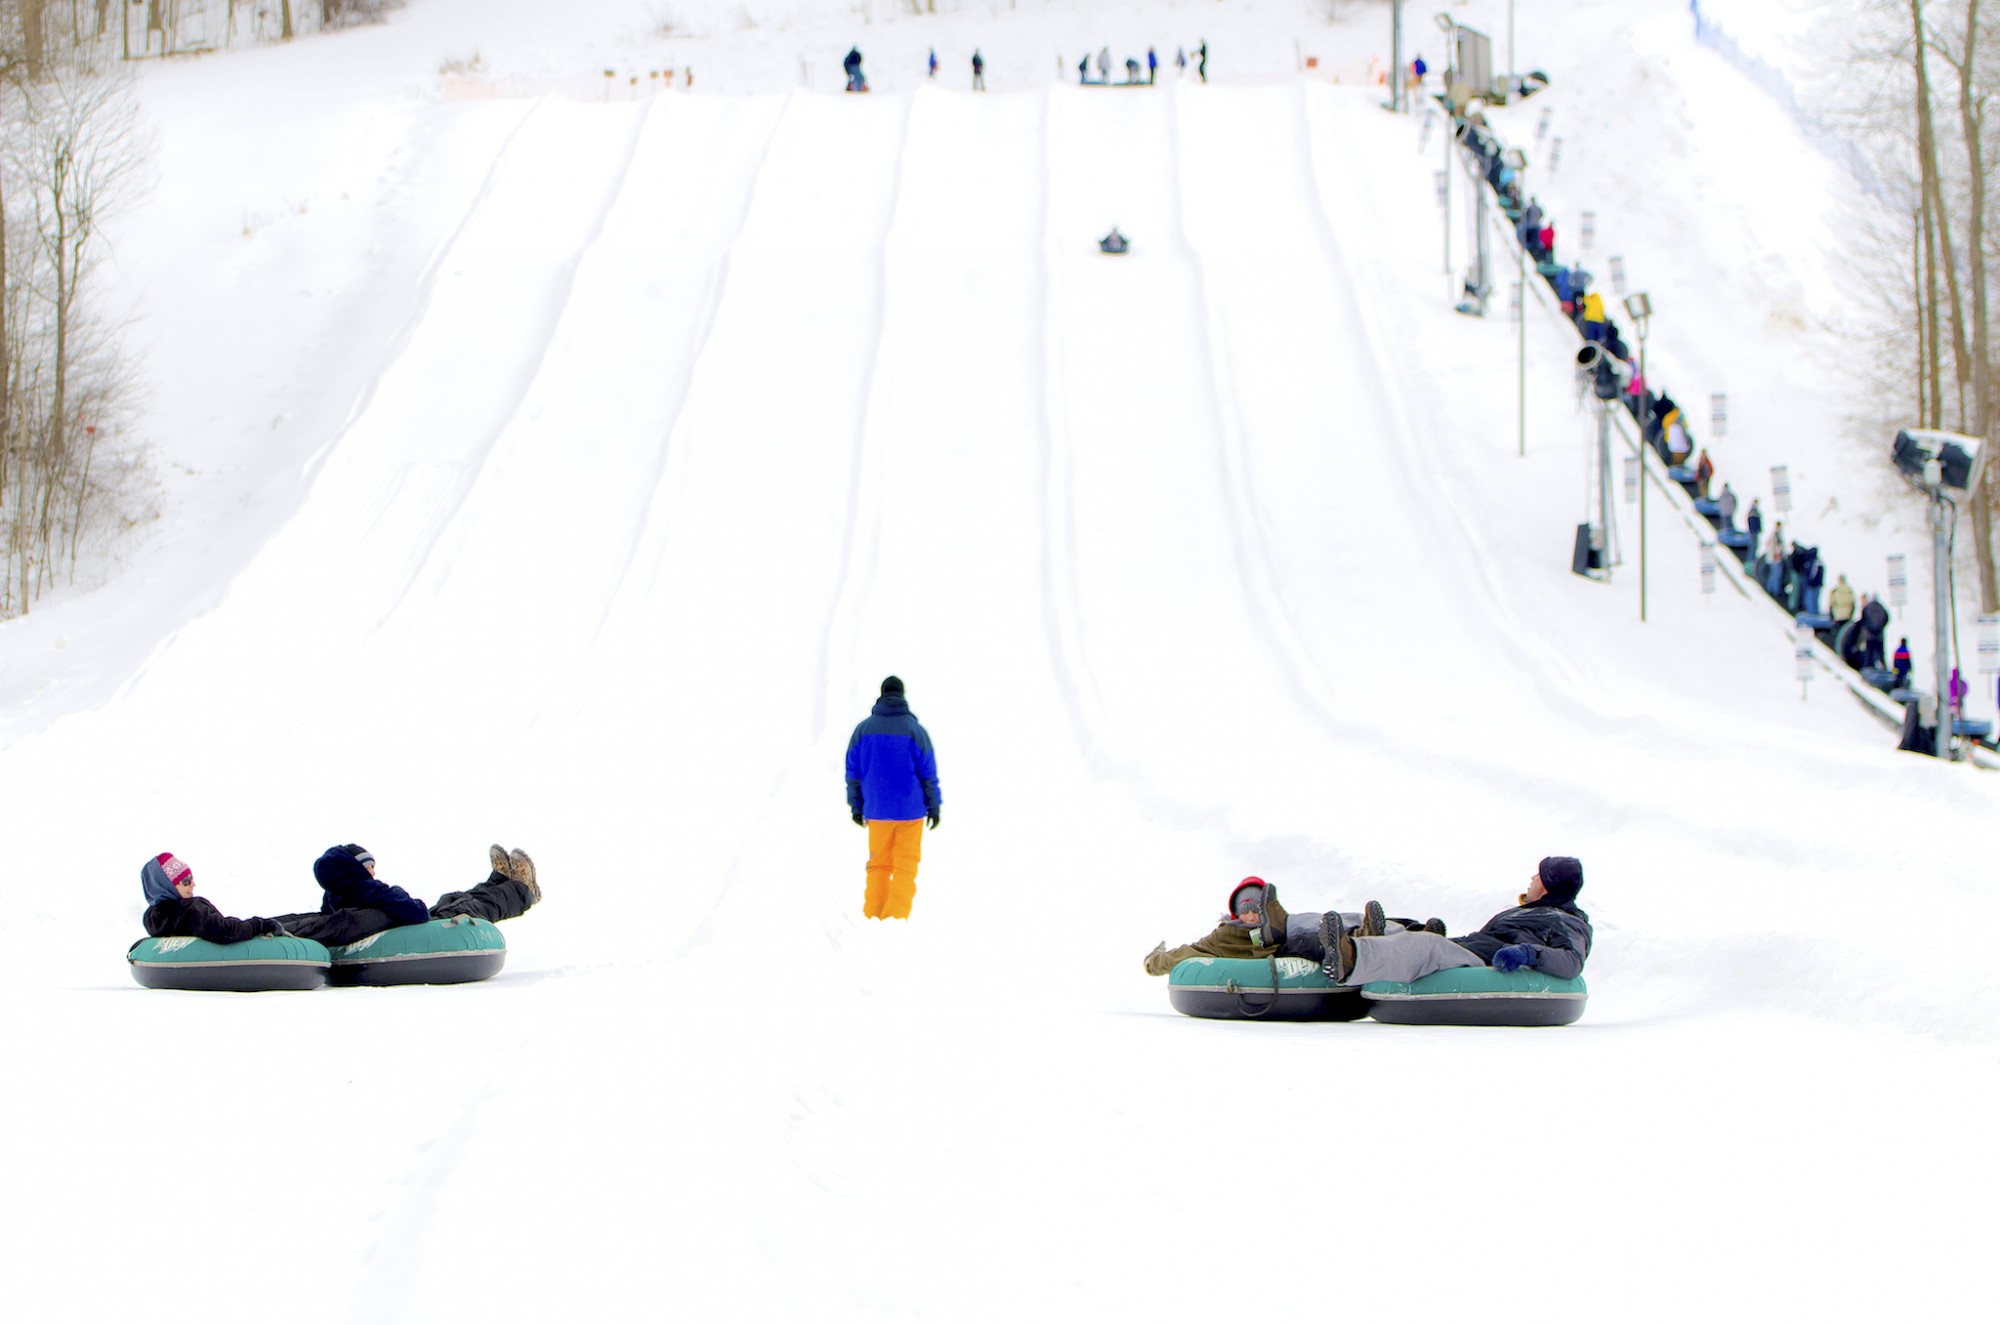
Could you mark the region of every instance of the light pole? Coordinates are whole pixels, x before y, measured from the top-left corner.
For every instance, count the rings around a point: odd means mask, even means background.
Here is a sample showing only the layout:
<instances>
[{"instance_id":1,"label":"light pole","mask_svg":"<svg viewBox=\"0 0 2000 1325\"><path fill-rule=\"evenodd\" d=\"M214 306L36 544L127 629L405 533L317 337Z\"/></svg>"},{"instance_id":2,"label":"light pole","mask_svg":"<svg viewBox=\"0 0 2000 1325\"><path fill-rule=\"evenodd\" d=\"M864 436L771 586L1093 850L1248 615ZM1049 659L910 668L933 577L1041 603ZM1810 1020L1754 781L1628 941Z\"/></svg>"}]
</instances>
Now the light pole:
<instances>
[{"instance_id":1,"label":"light pole","mask_svg":"<svg viewBox=\"0 0 2000 1325\"><path fill-rule=\"evenodd\" d=\"M1407 100L1407 80L1405 76L1405 61L1402 42L1403 38L1402 18L1403 0L1392 0L1392 29L1391 109L1399 114L1412 109Z\"/></svg>"},{"instance_id":2,"label":"light pole","mask_svg":"<svg viewBox=\"0 0 2000 1325\"><path fill-rule=\"evenodd\" d=\"M1454 149L1456 141L1456 108L1451 95L1454 79L1456 53L1455 22L1449 14L1440 13L1434 16L1436 24L1447 36L1447 61L1444 81L1447 116L1447 130L1444 136L1444 191L1443 204L1444 226L1444 271L1448 277L1452 274L1450 235L1451 225L1450 191Z\"/></svg>"},{"instance_id":3,"label":"light pole","mask_svg":"<svg viewBox=\"0 0 2000 1325\"><path fill-rule=\"evenodd\" d=\"M1525 235L1517 232L1517 279L1518 301L1517 356L1518 457L1525 458L1525 328L1526 324ZM1522 149L1510 148L1505 152L1504 161L1513 170L1519 198L1523 204L1529 195L1525 185L1526 156Z\"/></svg>"},{"instance_id":4,"label":"light pole","mask_svg":"<svg viewBox=\"0 0 2000 1325\"><path fill-rule=\"evenodd\" d=\"M1646 524L1647 452L1651 445L1649 434L1653 411L1652 394L1646 372L1646 341L1648 322L1652 311L1648 294L1636 291L1625 299L1625 309L1634 322L1641 349L1639 373L1641 405L1639 464L1639 603L1641 623L1647 620L1647 551Z\"/></svg>"}]
</instances>

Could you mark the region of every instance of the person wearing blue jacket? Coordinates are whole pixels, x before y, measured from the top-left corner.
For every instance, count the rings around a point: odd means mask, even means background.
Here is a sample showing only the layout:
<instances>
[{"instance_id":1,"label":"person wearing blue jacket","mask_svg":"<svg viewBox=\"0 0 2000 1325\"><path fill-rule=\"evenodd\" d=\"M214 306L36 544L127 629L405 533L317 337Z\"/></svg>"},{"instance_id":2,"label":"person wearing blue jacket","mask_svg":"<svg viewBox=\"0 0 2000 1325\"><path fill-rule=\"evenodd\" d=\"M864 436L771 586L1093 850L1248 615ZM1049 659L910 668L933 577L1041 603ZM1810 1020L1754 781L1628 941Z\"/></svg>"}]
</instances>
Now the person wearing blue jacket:
<instances>
[{"instance_id":1,"label":"person wearing blue jacket","mask_svg":"<svg viewBox=\"0 0 2000 1325\"><path fill-rule=\"evenodd\" d=\"M1349 933L1337 912L1327 912L1320 923L1324 973L1338 985L1360 985L1379 980L1409 982L1440 970L1487 965L1504 973L1532 967L1560 980L1579 977L1590 951L1593 933L1589 918L1575 903L1583 882L1581 862L1572 856L1543 858L1517 906L1492 917L1479 931L1451 938L1417 929L1376 935Z\"/></svg>"},{"instance_id":2,"label":"person wearing blue jacket","mask_svg":"<svg viewBox=\"0 0 2000 1325\"><path fill-rule=\"evenodd\" d=\"M863 915L872 919L908 919L913 902L924 827L938 828L942 805L931 738L909 709L901 678L885 677L870 716L855 728L846 751L845 768L847 798L853 822L869 829L869 855L866 869Z\"/></svg>"}]
</instances>

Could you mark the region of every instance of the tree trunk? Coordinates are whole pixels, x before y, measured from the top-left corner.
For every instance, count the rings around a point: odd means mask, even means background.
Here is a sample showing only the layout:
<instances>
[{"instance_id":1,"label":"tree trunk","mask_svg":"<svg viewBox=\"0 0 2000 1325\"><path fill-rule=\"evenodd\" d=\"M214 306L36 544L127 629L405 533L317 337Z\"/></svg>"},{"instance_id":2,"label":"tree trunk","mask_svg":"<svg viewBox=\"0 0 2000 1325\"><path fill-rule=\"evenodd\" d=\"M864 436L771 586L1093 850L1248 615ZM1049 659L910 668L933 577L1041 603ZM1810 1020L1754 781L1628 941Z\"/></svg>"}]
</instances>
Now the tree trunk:
<instances>
[{"instance_id":1,"label":"tree trunk","mask_svg":"<svg viewBox=\"0 0 2000 1325\"><path fill-rule=\"evenodd\" d=\"M1989 438L1991 418L1988 299L1984 242L1985 170L1983 128L1985 96L1977 88L1976 59L1980 39L1979 0L1967 0L1964 64L1959 71L1961 128L1966 140L1969 177L1968 257L1972 304L1971 314L1974 436ZM1992 484L1984 477L1973 495L1972 508L1982 612L2000 611L2000 586L1996 586L1992 533Z\"/></svg>"},{"instance_id":2,"label":"tree trunk","mask_svg":"<svg viewBox=\"0 0 2000 1325\"><path fill-rule=\"evenodd\" d=\"M1939 243L1952 315L1952 342L1955 390L1958 398L1958 427L1965 428L1967 415L1965 393L1971 376L1962 297L1950 228L1950 214L1944 203L1937 148L1932 97L1928 72L1928 42L1922 17L1923 0L1910 0L1915 39L1914 55L1918 101L1918 134L1926 191L1939 234Z\"/></svg>"},{"instance_id":3,"label":"tree trunk","mask_svg":"<svg viewBox=\"0 0 2000 1325\"><path fill-rule=\"evenodd\" d=\"M21 9L25 68L30 81L38 80L42 73L45 54L45 40L43 14L44 0L22 0Z\"/></svg>"},{"instance_id":4,"label":"tree trunk","mask_svg":"<svg viewBox=\"0 0 2000 1325\"><path fill-rule=\"evenodd\" d=\"M294 31L291 0L281 0L281 39L286 40L292 39Z\"/></svg>"}]
</instances>

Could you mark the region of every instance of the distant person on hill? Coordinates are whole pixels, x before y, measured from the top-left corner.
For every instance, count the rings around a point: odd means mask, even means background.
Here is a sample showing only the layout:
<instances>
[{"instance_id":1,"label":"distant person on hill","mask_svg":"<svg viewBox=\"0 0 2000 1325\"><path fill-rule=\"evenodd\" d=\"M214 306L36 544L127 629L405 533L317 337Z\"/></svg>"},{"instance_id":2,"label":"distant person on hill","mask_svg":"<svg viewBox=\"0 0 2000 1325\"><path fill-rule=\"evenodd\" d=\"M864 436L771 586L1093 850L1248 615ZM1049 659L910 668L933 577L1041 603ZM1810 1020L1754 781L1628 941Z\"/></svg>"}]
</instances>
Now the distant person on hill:
<instances>
[{"instance_id":1,"label":"distant person on hill","mask_svg":"<svg viewBox=\"0 0 2000 1325\"><path fill-rule=\"evenodd\" d=\"M1912 668L1912 659L1907 637L1902 637L1893 655L1893 666L1896 688L1901 689L1908 686Z\"/></svg>"},{"instance_id":2,"label":"distant person on hill","mask_svg":"<svg viewBox=\"0 0 2000 1325\"><path fill-rule=\"evenodd\" d=\"M521 850L510 853L496 844L488 849L492 869L487 879L467 890L450 892L430 907L400 888L375 881L373 856L364 849L351 844L330 849L315 863L314 872L324 891L320 911L241 920L224 915L207 899L194 897L193 871L169 853L162 853L142 867L142 888L149 904L143 923L150 937L189 936L219 943L239 942L251 937L285 934L337 947L397 926L467 915L496 922L522 915L542 898L532 860Z\"/></svg>"},{"instance_id":3,"label":"distant person on hill","mask_svg":"<svg viewBox=\"0 0 2000 1325\"><path fill-rule=\"evenodd\" d=\"M972 85L973 90L985 91L984 71L985 65L981 52L976 48L971 57Z\"/></svg>"},{"instance_id":4,"label":"distant person on hill","mask_svg":"<svg viewBox=\"0 0 2000 1325\"><path fill-rule=\"evenodd\" d=\"M1703 447L1698 454L1695 466L1696 496L1707 500L1714 471L1714 465Z\"/></svg>"},{"instance_id":5,"label":"distant person on hill","mask_svg":"<svg viewBox=\"0 0 2000 1325\"><path fill-rule=\"evenodd\" d=\"M1854 618L1857 608L1856 594L1843 574L1838 574L1835 585L1828 595L1828 613L1837 625L1847 623Z\"/></svg>"},{"instance_id":6,"label":"distant person on hill","mask_svg":"<svg viewBox=\"0 0 2000 1325\"><path fill-rule=\"evenodd\" d=\"M1753 498L1750 509L1746 516L1746 529L1751 540L1751 545L1754 549L1759 546L1759 540L1763 526L1763 516L1760 508L1759 499Z\"/></svg>"},{"instance_id":7,"label":"distant person on hill","mask_svg":"<svg viewBox=\"0 0 2000 1325\"><path fill-rule=\"evenodd\" d=\"M1200 81L1206 84L1206 70L1209 53L1208 46L1204 38L1199 45L1197 53L1197 70Z\"/></svg>"},{"instance_id":8,"label":"distant person on hill","mask_svg":"<svg viewBox=\"0 0 2000 1325\"><path fill-rule=\"evenodd\" d=\"M1449 938L1426 929L1404 929L1399 932L1368 933L1380 927L1380 903L1369 902L1361 931L1348 932L1338 912L1326 912L1321 921L1320 944L1324 951L1323 970L1338 985L1361 985L1376 981L1412 981L1441 970L1488 965L1505 973L1532 967L1560 980L1580 976L1594 938L1589 918L1575 903L1583 882L1581 862L1572 857L1546 857L1539 864L1517 906L1492 917L1475 933Z\"/></svg>"},{"instance_id":9,"label":"distant person on hill","mask_svg":"<svg viewBox=\"0 0 2000 1325\"><path fill-rule=\"evenodd\" d=\"M1722 522L1721 527L1726 530L1734 528L1733 522L1738 502L1731 486L1726 481L1717 499L1718 511ZM1756 547L1756 533L1753 528L1750 535L1752 548Z\"/></svg>"},{"instance_id":10,"label":"distant person on hill","mask_svg":"<svg viewBox=\"0 0 2000 1325\"><path fill-rule=\"evenodd\" d=\"M1090 74L1090 58L1087 53L1079 63L1079 70L1080 84L1089 85L1092 81Z\"/></svg>"},{"instance_id":11,"label":"distant person on hill","mask_svg":"<svg viewBox=\"0 0 2000 1325\"><path fill-rule=\"evenodd\" d=\"M1115 225L1110 232L1099 241L1100 251L1106 254L1118 255L1126 253L1129 249L1129 241Z\"/></svg>"},{"instance_id":12,"label":"distant person on hill","mask_svg":"<svg viewBox=\"0 0 2000 1325\"><path fill-rule=\"evenodd\" d=\"M1159 62L1156 50L1149 46L1146 58L1147 82L1150 86L1156 83L1157 70Z\"/></svg>"},{"instance_id":13,"label":"distant person on hill","mask_svg":"<svg viewBox=\"0 0 2000 1325\"><path fill-rule=\"evenodd\" d=\"M915 893L924 827L938 828L942 805L934 750L929 735L910 710L901 678L885 677L870 716L854 728L845 757L847 799L854 823L868 828L869 854L865 875L864 917L909 919Z\"/></svg>"},{"instance_id":14,"label":"distant person on hill","mask_svg":"<svg viewBox=\"0 0 2000 1325\"><path fill-rule=\"evenodd\" d=\"M1099 74L1099 81L1108 83L1111 64L1111 56L1107 45L1100 49L1097 59Z\"/></svg>"},{"instance_id":15,"label":"distant person on hill","mask_svg":"<svg viewBox=\"0 0 2000 1325\"><path fill-rule=\"evenodd\" d=\"M843 60L843 68L847 76L846 92L855 93L867 91L866 79L862 69L863 57L857 47L852 47Z\"/></svg>"},{"instance_id":16,"label":"distant person on hill","mask_svg":"<svg viewBox=\"0 0 2000 1325\"><path fill-rule=\"evenodd\" d=\"M1128 57L1125 62L1126 85L1135 85L1139 83L1140 65L1138 59Z\"/></svg>"},{"instance_id":17,"label":"distant person on hill","mask_svg":"<svg viewBox=\"0 0 2000 1325\"><path fill-rule=\"evenodd\" d=\"M1185 48L1177 46L1176 59L1177 75L1184 78L1188 63Z\"/></svg>"},{"instance_id":18,"label":"distant person on hill","mask_svg":"<svg viewBox=\"0 0 2000 1325\"><path fill-rule=\"evenodd\" d=\"M934 47L929 49L927 71L927 78L935 80L939 62Z\"/></svg>"}]
</instances>

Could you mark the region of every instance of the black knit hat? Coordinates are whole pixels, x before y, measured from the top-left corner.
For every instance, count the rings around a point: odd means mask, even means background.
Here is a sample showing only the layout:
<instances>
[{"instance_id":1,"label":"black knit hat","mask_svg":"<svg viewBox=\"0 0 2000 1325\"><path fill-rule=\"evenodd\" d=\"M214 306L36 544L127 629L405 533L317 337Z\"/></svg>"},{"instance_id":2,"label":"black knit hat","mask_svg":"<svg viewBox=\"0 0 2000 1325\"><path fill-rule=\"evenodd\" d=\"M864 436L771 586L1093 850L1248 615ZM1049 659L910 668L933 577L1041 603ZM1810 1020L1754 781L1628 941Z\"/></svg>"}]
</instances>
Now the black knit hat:
<instances>
[{"instance_id":1,"label":"black knit hat","mask_svg":"<svg viewBox=\"0 0 2000 1325\"><path fill-rule=\"evenodd\" d=\"M365 865L375 863L375 858L367 849L357 844L350 843L342 845L341 850L352 856L360 863Z\"/></svg>"},{"instance_id":2,"label":"black knit hat","mask_svg":"<svg viewBox=\"0 0 2000 1325\"><path fill-rule=\"evenodd\" d=\"M1582 866L1577 858L1565 856L1550 856L1542 859L1537 870L1545 891L1551 898L1564 903L1574 902L1583 884Z\"/></svg>"},{"instance_id":3,"label":"black knit hat","mask_svg":"<svg viewBox=\"0 0 2000 1325\"><path fill-rule=\"evenodd\" d=\"M901 695L905 693L905 687L903 682L899 677L892 675L885 678L881 683L880 692L884 694L894 694Z\"/></svg>"}]
</instances>

